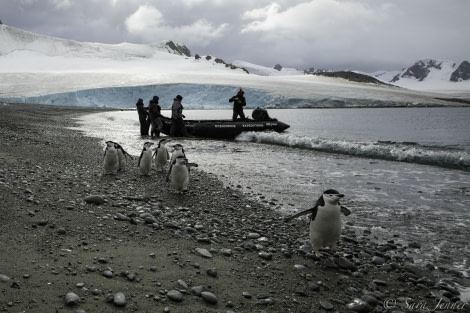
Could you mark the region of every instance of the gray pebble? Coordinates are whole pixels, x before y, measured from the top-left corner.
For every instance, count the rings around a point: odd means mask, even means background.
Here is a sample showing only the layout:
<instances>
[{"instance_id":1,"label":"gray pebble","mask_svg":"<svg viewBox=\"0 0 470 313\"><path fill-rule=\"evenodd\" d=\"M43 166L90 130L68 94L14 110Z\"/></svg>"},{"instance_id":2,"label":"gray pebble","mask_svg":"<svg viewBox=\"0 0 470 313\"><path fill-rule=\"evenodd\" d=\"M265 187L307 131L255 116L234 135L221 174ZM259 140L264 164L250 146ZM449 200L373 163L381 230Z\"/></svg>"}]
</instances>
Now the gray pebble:
<instances>
[{"instance_id":1,"label":"gray pebble","mask_svg":"<svg viewBox=\"0 0 470 313\"><path fill-rule=\"evenodd\" d=\"M180 291L176 290L171 290L167 292L167 297L171 300L177 302L181 302L183 299L183 295Z\"/></svg>"},{"instance_id":2,"label":"gray pebble","mask_svg":"<svg viewBox=\"0 0 470 313\"><path fill-rule=\"evenodd\" d=\"M73 306L71 305L76 305L80 302L79 296L72 292L68 292L65 297L65 301L66 305Z\"/></svg>"},{"instance_id":3,"label":"gray pebble","mask_svg":"<svg viewBox=\"0 0 470 313\"><path fill-rule=\"evenodd\" d=\"M216 304L218 301L217 297L212 293L207 291L203 291L201 294L201 297L207 302L211 304Z\"/></svg>"},{"instance_id":4,"label":"gray pebble","mask_svg":"<svg viewBox=\"0 0 470 313\"><path fill-rule=\"evenodd\" d=\"M102 196L98 195L90 195L84 198L84 200L85 202L98 205L105 203L105 199Z\"/></svg>"},{"instance_id":5,"label":"gray pebble","mask_svg":"<svg viewBox=\"0 0 470 313\"><path fill-rule=\"evenodd\" d=\"M348 310L353 311L359 313L367 313L371 312L373 308L365 301L364 301L360 299L354 299L354 301L349 303L346 305L348 309Z\"/></svg>"},{"instance_id":6,"label":"gray pebble","mask_svg":"<svg viewBox=\"0 0 470 313\"><path fill-rule=\"evenodd\" d=\"M137 273L133 272L129 273L126 276L127 280L131 281L135 281L137 277Z\"/></svg>"},{"instance_id":7,"label":"gray pebble","mask_svg":"<svg viewBox=\"0 0 470 313\"><path fill-rule=\"evenodd\" d=\"M200 296L203 291L204 291L204 287L202 286L195 286L191 288L191 293L196 296Z\"/></svg>"},{"instance_id":8,"label":"gray pebble","mask_svg":"<svg viewBox=\"0 0 470 313\"><path fill-rule=\"evenodd\" d=\"M357 271L357 266L355 265L350 261L345 258L341 257L336 260L337 265L340 267L340 268L350 270L353 272Z\"/></svg>"},{"instance_id":9,"label":"gray pebble","mask_svg":"<svg viewBox=\"0 0 470 313\"><path fill-rule=\"evenodd\" d=\"M269 305L273 304L273 300L270 298L264 298L266 299L261 299L257 301L257 304L260 305Z\"/></svg>"},{"instance_id":10,"label":"gray pebble","mask_svg":"<svg viewBox=\"0 0 470 313\"><path fill-rule=\"evenodd\" d=\"M115 276L114 275L113 272L109 270L105 270L102 275L107 278L111 278Z\"/></svg>"},{"instance_id":11,"label":"gray pebble","mask_svg":"<svg viewBox=\"0 0 470 313\"><path fill-rule=\"evenodd\" d=\"M211 243L211 239L208 237L197 237L196 240L201 243L205 243L209 244Z\"/></svg>"},{"instance_id":12,"label":"gray pebble","mask_svg":"<svg viewBox=\"0 0 470 313\"><path fill-rule=\"evenodd\" d=\"M116 215L115 219L121 221L130 221L130 217L129 217L125 215L120 213L116 213Z\"/></svg>"},{"instance_id":13,"label":"gray pebble","mask_svg":"<svg viewBox=\"0 0 470 313\"><path fill-rule=\"evenodd\" d=\"M313 271L309 268L305 266L300 264L296 264L295 266L294 264L295 269L301 274L303 275L307 274L311 274L312 272Z\"/></svg>"},{"instance_id":14,"label":"gray pebble","mask_svg":"<svg viewBox=\"0 0 470 313\"><path fill-rule=\"evenodd\" d=\"M387 282L386 282L382 280L375 279L374 278L373 283L379 286L387 286Z\"/></svg>"},{"instance_id":15,"label":"gray pebble","mask_svg":"<svg viewBox=\"0 0 470 313\"><path fill-rule=\"evenodd\" d=\"M406 264L404 267L405 270L415 275L428 278L429 279L434 280L434 275L427 269L416 266L412 264Z\"/></svg>"},{"instance_id":16,"label":"gray pebble","mask_svg":"<svg viewBox=\"0 0 470 313\"><path fill-rule=\"evenodd\" d=\"M377 265L383 265L385 263L385 259L381 257L377 256L374 256L372 259L372 264Z\"/></svg>"},{"instance_id":17,"label":"gray pebble","mask_svg":"<svg viewBox=\"0 0 470 313\"><path fill-rule=\"evenodd\" d=\"M253 298L252 297L252 295L248 292L243 292L242 294L244 298L249 299Z\"/></svg>"},{"instance_id":18,"label":"gray pebble","mask_svg":"<svg viewBox=\"0 0 470 313\"><path fill-rule=\"evenodd\" d=\"M369 304L373 306L376 306L378 304L378 300L374 297L370 295L364 295L362 299L368 303Z\"/></svg>"},{"instance_id":19,"label":"gray pebble","mask_svg":"<svg viewBox=\"0 0 470 313\"><path fill-rule=\"evenodd\" d=\"M320 286L317 284L313 282L308 282L308 289L314 291L320 291Z\"/></svg>"},{"instance_id":20,"label":"gray pebble","mask_svg":"<svg viewBox=\"0 0 470 313\"><path fill-rule=\"evenodd\" d=\"M215 268L211 268L206 271L206 272L208 276L212 277L216 278L214 277L217 277L218 274L216 269Z\"/></svg>"},{"instance_id":21,"label":"gray pebble","mask_svg":"<svg viewBox=\"0 0 470 313\"><path fill-rule=\"evenodd\" d=\"M247 236L248 239L257 239L261 237L262 236L258 233L249 233Z\"/></svg>"},{"instance_id":22,"label":"gray pebble","mask_svg":"<svg viewBox=\"0 0 470 313\"><path fill-rule=\"evenodd\" d=\"M119 292L115 294L114 297L113 303L117 306L118 306L122 307L126 305L127 302L124 293L120 292Z\"/></svg>"},{"instance_id":23,"label":"gray pebble","mask_svg":"<svg viewBox=\"0 0 470 313\"><path fill-rule=\"evenodd\" d=\"M303 255L309 254L313 251L312 250L311 246L307 245L304 245L300 246L298 250L299 250L300 253L305 254Z\"/></svg>"},{"instance_id":24,"label":"gray pebble","mask_svg":"<svg viewBox=\"0 0 470 313\"><path fill-rule=\"evenodd\" d=\"M107 294L105 298L105 302L108 303L113 303L114 301L114 295L110 294Z\"/></svg>"},{"instance_id":25,"label":"gray pebble","mask_svg":"<svg viewBox=\"0 0 470 313\"><path fill-rule=\"evenodd\" d=\"M207 258L211 258L213 257L211 253L206 249L202 248L196 248L196 253L203 257Z\"/></svg>"},{"instance_id":26,"label":"gray pebble","mask_svg":"<svg viewBox=\"0 0 470 313\"><path fill-rule=\"evenodd\" d=\"M265 252L261 252L257 255L263 259L268 260L272 260L273 256L273 254L271 253Z\"/></svg>"},{"instance_id":27,"label":"gray pebble","mask_svg":"<svg viewBox=\"0 0 470 313\"><path fill-rule=\"evenodd\" d=\"M329 302L325 300L320 300L320 303L321 307L325 309L326 310L332 310L334 308L332 304Z\"/></svg>"},{"instance_id":28,"label":"gray pebble","mask_svg":"<svg viewBox=\"0 0 470 313\"><path fill-rule=\"evenodd\" d=\"M223 248L225 249L221 249L221 254L225 256L230 256L232 255L232 251L231 249L227 249Z\"/></svg>"},{"instance_id":29,"label":"gray pebble","mask_svg":"<svg viewBox=\"0 0 470 313\"><path fill-rule=\"evenodd\" d=\"M10 278L7 276L3 274L0 274L0 282L6 282L10 281Z\"/></svg>"},{"instance_id":30,"label":"gray pebble","mask_svg":"<svg viewBox=\"0 0 470 313\"><path fill-rule=\"evenodd\" d=\"M186 290L187 288L188 290L188 286L187 283L183 280L179 279L177 282L180 287Z\"/></svg>"}]
</instances>

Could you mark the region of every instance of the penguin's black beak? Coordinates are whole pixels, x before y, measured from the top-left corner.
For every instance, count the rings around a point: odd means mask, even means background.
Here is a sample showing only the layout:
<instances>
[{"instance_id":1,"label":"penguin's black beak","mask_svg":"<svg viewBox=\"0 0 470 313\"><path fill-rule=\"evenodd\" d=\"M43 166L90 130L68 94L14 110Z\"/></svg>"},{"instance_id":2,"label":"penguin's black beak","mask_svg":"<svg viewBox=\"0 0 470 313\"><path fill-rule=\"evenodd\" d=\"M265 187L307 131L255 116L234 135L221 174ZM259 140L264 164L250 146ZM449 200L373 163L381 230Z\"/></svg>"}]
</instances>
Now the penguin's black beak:
<instances>
[{"instance_id":1,"label":"penguin's black beak","mask_svg":"<svg viewBox=\"0 0 470 313\"><path fill-rule=\"evenodd\" d=\"M338 194L337 196L341 198L342 198L346 195L342 194Z\"/></svg>"}]
</instances>

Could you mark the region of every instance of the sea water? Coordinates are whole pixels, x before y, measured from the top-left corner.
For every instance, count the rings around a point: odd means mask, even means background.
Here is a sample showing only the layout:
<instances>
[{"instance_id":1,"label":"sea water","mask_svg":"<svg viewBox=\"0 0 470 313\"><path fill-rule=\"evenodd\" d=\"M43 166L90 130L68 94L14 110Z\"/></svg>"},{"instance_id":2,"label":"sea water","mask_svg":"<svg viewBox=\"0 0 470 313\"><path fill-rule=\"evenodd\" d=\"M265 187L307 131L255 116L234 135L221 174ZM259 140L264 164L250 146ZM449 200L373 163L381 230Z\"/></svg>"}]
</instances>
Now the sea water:
<instances>
[{"instance_id":1,"label":"sea water","mask_svg":"<svg viewBox=\"0 0 470 313\"><path fill-rule=\"evenodd\" d=\"M199 169L216 175L228 186L239 189L249 197L262 201L284 216L312 206L325 189L333 188L346 195L342 204L350 208L353 214L343 218L345 222L350 222L360 238L367 228L377 240L392 240L405 244L416 242L422 245L412 257L418 262L445 266L460 270L466 275L470 274L469 254L470 190L470 108L363 108L359 109L286 109L269 111L270 116L291 125L285 133L265 132L244 132L234 140L212 140L192 138L174 138L172 143L179 143L183 145L189 161L199 163ZM132 155L138 156L145 141L153 140L157 144L159 139L140 136L138 117L135 110L90 114L80 118L80 130L103 140L103 150L107 139L118 142ZM185 110L186 119L231 119L231 110ZM164 110L162 114L169 116L171 112ZM249 116L252 110L245 110L245 114Z\"/></svg>"}]
</instances>

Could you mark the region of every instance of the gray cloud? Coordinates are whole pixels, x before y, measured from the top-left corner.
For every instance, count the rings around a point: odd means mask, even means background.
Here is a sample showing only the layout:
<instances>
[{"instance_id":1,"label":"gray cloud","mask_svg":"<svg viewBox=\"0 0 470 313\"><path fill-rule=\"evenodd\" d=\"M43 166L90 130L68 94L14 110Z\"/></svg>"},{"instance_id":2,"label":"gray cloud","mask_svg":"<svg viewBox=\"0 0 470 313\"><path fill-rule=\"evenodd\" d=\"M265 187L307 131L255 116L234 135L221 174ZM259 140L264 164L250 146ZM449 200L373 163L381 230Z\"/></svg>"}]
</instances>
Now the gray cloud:
<instances>
[{"instance_id":1,"label":"gray cloud","mask_svg":"<svg viewBox=\"0 0 470 313\"><path fill-rule=\"evenodd\" d=\"M418 59L429 58L459 62L470 59L470 45L467 39L470 26L470 1L466 0L387 0L381 1L369 0L184 0L3 0L0 4L0 18L5 24L44 35L76 40L109 43L131 42L136 43L150 43L162 40L170 40L186 44L193 53L208 54L223 58L227 62L241 60L268 66L279 63L286 67L346 69L370 71L398 69L411 64Z\"/></svg>"}]
</instances>

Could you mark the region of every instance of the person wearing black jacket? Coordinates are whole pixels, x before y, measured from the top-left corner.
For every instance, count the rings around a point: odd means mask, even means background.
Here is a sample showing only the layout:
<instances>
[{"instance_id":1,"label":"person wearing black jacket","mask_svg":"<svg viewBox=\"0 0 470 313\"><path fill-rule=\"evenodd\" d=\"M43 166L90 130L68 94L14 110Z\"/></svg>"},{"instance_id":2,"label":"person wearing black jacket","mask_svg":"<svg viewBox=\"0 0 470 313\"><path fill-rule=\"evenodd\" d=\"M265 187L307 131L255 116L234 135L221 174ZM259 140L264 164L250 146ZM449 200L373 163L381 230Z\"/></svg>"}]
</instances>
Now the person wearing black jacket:
<instances>
[{"instance_id":1,"label":"person wearing black jacket","mask_svg":"<svg viewBox=\"0 0 470 313\"><path fill-rule=\"evenodd\" d=\"M234 103L233 108L233 116L231 120L236 121L239 115L241 120L245 120L245 116L243 110L243 106L247 105L246 104L246 100L244 96L244 91L240 88L237 94L238 95L236 95L229 99L229 102L233 102Z\"/></svg>"},{"instance_id":2,"label":"person wearing black jacket","mask_svg":"<svg viewBox=\"0 0 470 313\"><path fill-rule=\"evenodd\" d=\"M161 107L159 104L159 97L157 96L153 96L152 100L149 101L149 105L148 109L152 128L151 129L151 135L154 136L159 137L163 126L161 119Z\"/></svg>"},{"instance_id":3,"label":"person wearing black jacket","mask_svg":"<svg viewBox=\"0 0 470 313\"><path fill-rule=\"evenodd\" d=\"M144 106L144 104L143 99L139 98L136 104L137 110L139 116L140 128L140 132L142 136L148 136L149 129L150 125L149 114L147 110Z\"/></svg>"}]
</instances>

